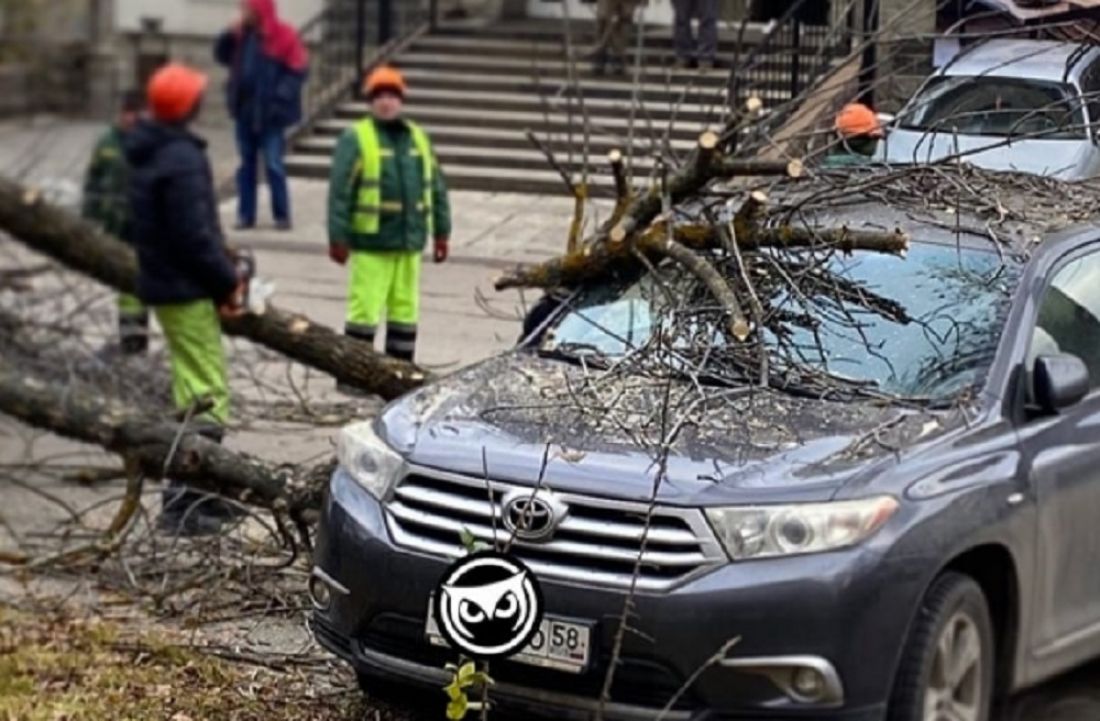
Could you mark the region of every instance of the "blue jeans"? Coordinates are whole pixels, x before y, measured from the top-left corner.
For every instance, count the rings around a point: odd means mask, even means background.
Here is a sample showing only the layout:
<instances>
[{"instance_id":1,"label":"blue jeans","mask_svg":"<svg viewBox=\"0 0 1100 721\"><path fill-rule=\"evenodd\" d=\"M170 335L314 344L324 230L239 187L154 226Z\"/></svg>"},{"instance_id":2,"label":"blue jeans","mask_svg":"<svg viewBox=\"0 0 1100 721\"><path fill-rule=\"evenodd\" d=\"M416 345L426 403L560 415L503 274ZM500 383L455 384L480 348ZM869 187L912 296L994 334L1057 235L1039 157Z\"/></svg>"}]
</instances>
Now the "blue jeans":
<instances>
[{"instance_id":1,"label":"blue jeans","mask_svg":"<svg viewBox=\"0 0 1100 721\"><path fill-rule=\"evenodd\" d=\"M256 223L257 207L258 161L262 153L266 177L271 193L273 218L277 221L290 221L290 205L286 171L284 164L285 141L283 129L272 129L259 132L254 131L242 123L237 123L236 136L241 162L237 175L237 188L239 196L238 219L243 225L252 225Z\"/></svg>"}]
</instances>

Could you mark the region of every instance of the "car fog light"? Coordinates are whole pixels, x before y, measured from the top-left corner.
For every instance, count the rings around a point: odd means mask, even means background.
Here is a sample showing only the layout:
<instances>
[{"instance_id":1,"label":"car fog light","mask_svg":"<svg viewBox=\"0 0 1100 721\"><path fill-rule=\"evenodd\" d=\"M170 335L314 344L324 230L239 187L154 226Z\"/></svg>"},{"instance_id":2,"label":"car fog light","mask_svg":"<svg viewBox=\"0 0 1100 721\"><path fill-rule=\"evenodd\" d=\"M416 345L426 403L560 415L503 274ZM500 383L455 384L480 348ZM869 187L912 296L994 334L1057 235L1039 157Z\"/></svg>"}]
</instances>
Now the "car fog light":
<instances>
[{"instance_id":1,"label":"car fog light","mask_svg":"<svg viewBox=\"0 0 1100 721\"><path fill-rule=\"evenodd\" d=\"M826 680L818 670L807 667L795 669L792 679L792 689L801 697L807 701L812 702L820 701L826 691Z\"/></svg>"},{"instance_id":2,"label":"car fog light","mask_svg":"<svg viewBox=\"0 0 1100 721\"><path fill-rule=\"evenodd\" d=\"M327 584L321 579L316 576L310 578L308 586L309 594L314 607L322 611L328 610L331 605L332 599L332 594Z\"/></svg>"}]
</instances>

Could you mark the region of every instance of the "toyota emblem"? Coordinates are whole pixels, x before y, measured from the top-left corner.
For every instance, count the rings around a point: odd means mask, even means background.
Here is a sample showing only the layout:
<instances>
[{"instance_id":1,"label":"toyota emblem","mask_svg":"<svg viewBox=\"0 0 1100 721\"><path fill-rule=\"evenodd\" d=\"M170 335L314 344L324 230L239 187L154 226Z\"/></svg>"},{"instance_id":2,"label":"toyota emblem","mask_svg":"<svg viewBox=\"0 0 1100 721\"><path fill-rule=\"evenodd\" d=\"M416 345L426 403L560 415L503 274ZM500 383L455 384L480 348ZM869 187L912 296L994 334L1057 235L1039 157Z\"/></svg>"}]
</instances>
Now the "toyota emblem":
<instances>
[{"instance_id":1,"label":"toyota emblem","mask_svg":"<svg viewBox=\"0 0 1100 721\"><path fill-rule=\"evenodd\" d=\"M549 539L566 514L567 509L563 503L546 491L517 490L503 498L503 526L518 539L526 541L544 541Z\"/></svg>"}]
</instances>

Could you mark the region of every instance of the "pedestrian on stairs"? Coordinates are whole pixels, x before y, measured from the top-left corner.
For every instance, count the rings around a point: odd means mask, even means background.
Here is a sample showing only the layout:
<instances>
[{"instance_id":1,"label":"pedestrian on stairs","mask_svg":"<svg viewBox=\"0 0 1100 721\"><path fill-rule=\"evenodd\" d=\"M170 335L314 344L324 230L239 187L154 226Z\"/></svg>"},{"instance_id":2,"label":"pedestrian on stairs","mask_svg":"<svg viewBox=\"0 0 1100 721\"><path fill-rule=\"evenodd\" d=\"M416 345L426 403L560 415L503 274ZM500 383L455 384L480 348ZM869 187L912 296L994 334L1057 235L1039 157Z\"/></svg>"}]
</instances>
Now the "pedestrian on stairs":
<instances>
[{"instance_id":1,"label":"pedestrian on stairs","mask_svg":"<svg viewBox=\"0 0 1100 721\"><path fill-rule=\"evenodd\" d=\"M674 18L674 44L677 58L676 63L677 67L683 69L695 67L705 70L716 68L718 44L718 30L719 0L673 0ZM693 32L692 21L697 19L699 27L697 37Z\"/></svg>"},{"instance_id":2,"label":"pedestrian on stairs","mask_svg":"<svg viewBox=\"0 0 1100 721\"><path fill-rule=\"evenodd\" d=\"M275 0L241 0L242 17L220 35L215 44L215 60L229 68L229 81L226 87L228 109L235 122L237 143L242 162L237 173L238 211L237 229L253 229L257 219L258 164L261 156L271 195L273 216L278 229L289 230L292 226L290 199L284 162L286 129L300 121L302 116L301 97L308 66L308 53L296 30L278 18Z\"/></svg>"},{"instance_id":3,"label":"pedestrian on stairs","mask_svg":"<svg viewBox=\"0 0 1100 721\"><path fill-rule=\"evenodd\" d=\"M599 76L607 74L609 64L611 75L626 75L626 52L630 31L634 23L634 15L637 8L648 0L598 0L597 13L597 42L594 54L593 73Z\"/></svg>"},{"instance_id":4,"label":"pedestrian on stairs","mask_svg":"<svg viewBox=\"0 0 1100 721\"><path fill-rule=\"evenodd\" d=\"M95 148L84 178L82 216L97 223L105 232L121 239L128 238L129 201L128 196L128 180L129 170L123 148L124 137L134 128L144 107L144 94L137 90L125 92L118 114L113 123L99 140ZM117 299L119 347L123 355L136 355L145 353L148 346L149 318L148 311L136 296L122 292Z\"/></svg>"},{"instance_id":5,"label":"pedestrian on stairs","mask_svg":"<svg viewBox=\"0 0 1100 721\"><path fill-rule=\"evenodd\" d=\"M407 85L400 71L383 65L369 73L363 89L371 107L371 114L343 133L336 146L330 179L328 228L331 260L349 267L346 334L373 343L384 317L386 322L385 352L393 358L414 360L419 323L421 256L429 238L433 240L434 262L441 263L447 259L451 220L447 189L427 132L402 114Z\"/></svg>"},{"instance_id":6,"label":"pedestrian on stairs","mask_svg":"<svg viewBox=\"0 0 1100 721\"><path fill-rule=\"evenodd\" d=\"M229 417L230 398L219 317L232 317L241 314L246 281L240 277L226 247L220 227L212 175L203 140L188 129L199 113L207 82L206 75L183 65L172 63L155 72L149 83L146 96L152 119L142 120L123 141L130 168L130 241L135 247L139 261L138 296L153 310L162 329L170 359L173 401L190 429L213 440L220 440ZM175 482L169 482L159 523L161 529L190 535L216 532L234 513L233 506L210 499Z\"/></svg>"}]
</instances>

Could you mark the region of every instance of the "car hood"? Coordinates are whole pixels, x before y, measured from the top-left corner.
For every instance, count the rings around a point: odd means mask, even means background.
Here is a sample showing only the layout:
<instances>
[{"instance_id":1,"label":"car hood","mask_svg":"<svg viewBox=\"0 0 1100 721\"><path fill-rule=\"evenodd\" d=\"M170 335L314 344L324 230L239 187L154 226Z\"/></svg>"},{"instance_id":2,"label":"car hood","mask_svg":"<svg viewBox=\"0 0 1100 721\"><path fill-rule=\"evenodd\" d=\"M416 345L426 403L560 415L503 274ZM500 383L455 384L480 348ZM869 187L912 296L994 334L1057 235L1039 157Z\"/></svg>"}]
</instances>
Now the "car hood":
<instances>
[{"instance_id":1,"label":"car hood","mask_svg":"<svg viewBox=\"0 0 1100 721\"><path fill-rule=\"evenodd\" d=\"M660 406L666 393L673 407L693 406L696 423L684 425L672 445L658 499L673 506L827 500L847 481L879 472L881 464L897 464L905 449L931 442L959 424L951 415L900 407L806 399L760 388L706 389L706 403L700 403L699 389L691 384L601 379L597 392L582 369L569 363L540 358L527 352L518 352L486 361L419 390L390 406L380 418L379 432L415 465L523 484L543 483L555 489L630 500L649 500L658 468L651 449L662 437ZM615 413L599 409L614 398ZM670 424L686 414L673 412Z\"/></svg>"},{"instance_id":2,"label":"car hood","mask_svg":"<svg viewBox=\"0 0 1100 721\"><path fill-rule=\"evenodd\" d=\"M1026 139L1005 143L1000 138L985 136L973 136L897 129L892 131L880 145L879 159L892 164L932 163L962 153L962 159L982 168L1000 171L1017 171L1069 180L1080 179L1088 175L1087 161L1092 145L1086 139L1072 140Z\"/></svg>"}]
</instances>

